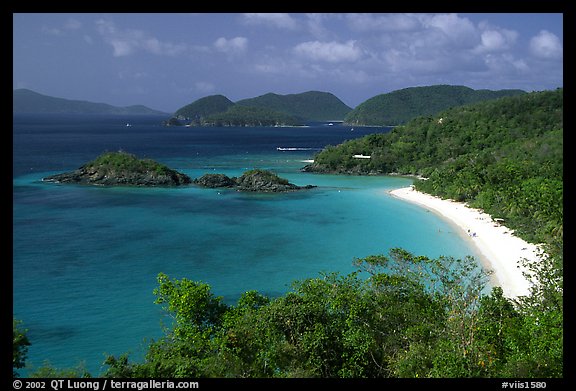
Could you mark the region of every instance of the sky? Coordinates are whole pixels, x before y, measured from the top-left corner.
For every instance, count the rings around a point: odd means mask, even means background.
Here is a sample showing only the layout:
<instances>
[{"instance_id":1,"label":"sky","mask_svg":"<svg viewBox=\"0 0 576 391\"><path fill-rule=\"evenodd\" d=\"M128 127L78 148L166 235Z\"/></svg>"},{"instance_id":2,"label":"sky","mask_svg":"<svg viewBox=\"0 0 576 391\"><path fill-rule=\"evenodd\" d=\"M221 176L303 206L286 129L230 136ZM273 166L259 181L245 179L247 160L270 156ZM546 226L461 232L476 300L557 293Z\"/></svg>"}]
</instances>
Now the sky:
<instances>
[{"instance_id":1,"label":"sky","mask_svg":"<svg viewBox=\"0 0 576 391\"><path fill-rule=\"evenodd\" d=\"M316 91L331 92L351 108L377 95L405 88L440 84L461 85L476 89L520 89L531 92L563 87L563 13L409 13L313 13L21 13L13 13L13 88L27 88L42 94L69 99L106 103L117 106L141 105L170 113L202 97L221 94L233 101L255 97L271 92L282 95Z\"/></svg>"}]
</instances>

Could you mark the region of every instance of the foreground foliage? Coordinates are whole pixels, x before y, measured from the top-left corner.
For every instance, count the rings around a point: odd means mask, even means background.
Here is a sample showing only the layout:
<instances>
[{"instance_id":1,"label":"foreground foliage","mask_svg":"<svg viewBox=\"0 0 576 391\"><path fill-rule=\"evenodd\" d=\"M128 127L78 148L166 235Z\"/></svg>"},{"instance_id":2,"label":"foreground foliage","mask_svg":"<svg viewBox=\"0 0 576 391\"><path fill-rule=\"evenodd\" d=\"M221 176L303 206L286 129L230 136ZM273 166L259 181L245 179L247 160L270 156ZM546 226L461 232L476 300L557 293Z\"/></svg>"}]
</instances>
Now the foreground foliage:
<instances>
[{"instance_id":1,"label":"foreground foliage","mask_svg":"<svg viewBox=\"0 0 576 391\"><path fill-rule=\"evenodd\" d=\"M533 285L529 296L512 300L503 296L501 288L486 289L488 273L480 270L474 258L456 259L447 256L434 259L414 255L402 249L392 249L388 256L378 255L356 260L358 271L345 275L331 273L295 282L291 291L280 297L271 298L254 291L245 292L234 305L225 304L222 297L215 295L208 284L187 279L171 279L163 273L158 274L158 286L154 291L156 301L172 319L162 338L150 344L143 362L130 362L128 354L108 356L104 363L107 368L101 377L140 378L213 377L260 378L309 377L334 378L404 378L445 377L464 378L477 377L550 378L563 376L563 290L562 275L555 272L554 264L563 260L560 252L529 265ZM55 369L49 363L31 373L30 377L91 377L85 368ZM14 322L14 368L23 368L27 338Z\"/></svg>"},{"instance_id":2,"label":"foreground foliage","mask_svg":"<svg viewBox=\"0 0 576 391\"><path fill-rule=\"evenodd\" d=\"M555 280L554 289L536 278L533 294L530 298L515 302L503 296L501 287L485 293L487 274L478 269L473 259L440 258L436 259L413 255L401 249L393 249L388 256L373 256L356 261L359 271L343 276L333 273L295 283L293 290L278 298L270 298L253 291L244 293L234 306L225 305L222 297L214 295L207 284L186 279L175 280L162 273L158 276L157 303L172 315L174 322L164 337L150 345L144 363L130 363L127 355L108 357L105 376L116 377L457 377L562 377L563 369L562 298L561 281Z\"/></svg>"},{"instance_id":3,"label":"foreground foliage","mask_svg":"<svg viewBox=\"0 0 576 391\"><path fill-rule=\"evenodd\" d=\"M18 377L19 373L15 370L25 367L25 363L30 342L27 336L27 330L21 328L21 321L13 318L13 377Z\"/></svg>"}]
</instances>

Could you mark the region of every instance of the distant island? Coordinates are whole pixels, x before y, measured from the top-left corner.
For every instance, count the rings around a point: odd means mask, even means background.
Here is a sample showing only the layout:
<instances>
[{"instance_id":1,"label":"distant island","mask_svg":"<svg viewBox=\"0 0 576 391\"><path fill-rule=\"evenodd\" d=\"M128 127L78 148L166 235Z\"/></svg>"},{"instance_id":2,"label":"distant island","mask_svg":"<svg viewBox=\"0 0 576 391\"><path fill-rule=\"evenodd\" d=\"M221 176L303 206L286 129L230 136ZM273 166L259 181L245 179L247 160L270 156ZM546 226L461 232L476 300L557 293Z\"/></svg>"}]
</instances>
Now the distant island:
<instances>
[{"instance_id":1,"label":"distant island","mask_svg":"<svg viewBox=\"0 0 576 391\"><path fill-rule=\"evenodd\" d=\"M144 187L167 186L179 186L189 184L192 182L191 178L184 174L178 172L150 159L139 159L135 155L120 151L118 152L108 152L101 155L94 160L71 172L49 176L43 179L46 182L78 184L112 186L140 186Z\"/></svg>"},{"instance_id":2,"label":"distant island","mask_svg":"<svg viewBox=\"0 0 576 391\"><path fill-rule=\"evenodd\" d=\"M309 189L316 187L312 185L298 186L270 171L259 169L255 169L244 172L239 178L233 177L231 178L223 174L207 174L193 181L194 184L204 187L211 188L232 188L240 191L273 193L286 192Z\"/></svg>"},{"instance_id":3,"label":"distant island","mask_svg":"<svg viewBox=\"0 0 576 391\"><path fill-rule=\"evenodd\" d=\"M335 121L354 126L395 126L403 124L416 117L433 115L450 108L508 96L527 94L522 90L475 90L465 86L433 85L429 86L407 88L375 96L365 101L353 109L343 103L339 98L327 92L311 91L298 94L281 95L270 93L253 98L241 100L235 103L223 95L214 95L201 98L178 109L171 118L163 122L165 126L293 126L316 121L324 122Z\"/></svg>"},{"instance_id":4,"label":"distant island","mask_svg":"<svg viewBox=\"0 0 576 391\"><path fill-rule=\"evenodd\" d=\"M352 109L331 93L316 91L309 91L298 94L281 95L270 93L253 98L241 100L235 103L222 95L215 95L202 98L182 107L175 112L172 118L165 121L165 125L210 126L294 126L313 121L341 121Z\"/></svg>"},{"instance_id":5,"label":"distant island","mask_svg":"<svg viewBox=\"0 0 576 391\"><path fill-rule=\"evenodd\" d=\"M434 115L449 108L510 96L526 94L524 90L506 89L493 91L484 89L476 90L463 86L441 85L412 87L374 96L352 109L331 93L318 91L308 91L303 93L282 95L271 93L234 102L222 95L211 95L196 100L176 110L172 115L140 105L121 107L113 106L109 104L59 98L45 95L26 89L13 89L13 113L109 114L114 115L160 115L169 117L161 123L166 126L217 127L299 126L312 122L339 122L353 126L395 126L404 124L417 117Z\"/></svg>"},{"instance_id":6,"label":"distant island","mask_svg":"<svg viewBox=\"0 0 576 391\"><path fill-rule=\"evenodd\" d=\"M239 127L274 126L296 126L314 122L341 122L346 125L357 126L395 126L404 124L417 117L434 115L449 108L510 96L526 94L524 90L476 90L463 86L441 85L406 88L375 96L363 102L353 109L331 93L319 91L309 91L297 94L282 95L271 93L234 102L223 95L212 95L201 98L178 109L161 124L166 126L235 126ZM15 89L13 93L13 113L47 113L135 115L143 114L169 116L170 114L140 105L121 107L113 106L109 104L59 98L45 95L26 89Z\"/></svg>"},{"instance_id":7,"label":"distant island","mask_svg":"<svg viewBox=\"0 0 576 391\"><path fill-rule=\"evenodd\" d=\"M77 100L72 100L49 96L38 93L28 89L17 89L13 91L13 113L31 113L54 114L98 114L121 115L167 115L167 113L149 108L142 105L135 105L124 107L119 107L103 103L99 103Z\"/></svg>"}]
</instances>

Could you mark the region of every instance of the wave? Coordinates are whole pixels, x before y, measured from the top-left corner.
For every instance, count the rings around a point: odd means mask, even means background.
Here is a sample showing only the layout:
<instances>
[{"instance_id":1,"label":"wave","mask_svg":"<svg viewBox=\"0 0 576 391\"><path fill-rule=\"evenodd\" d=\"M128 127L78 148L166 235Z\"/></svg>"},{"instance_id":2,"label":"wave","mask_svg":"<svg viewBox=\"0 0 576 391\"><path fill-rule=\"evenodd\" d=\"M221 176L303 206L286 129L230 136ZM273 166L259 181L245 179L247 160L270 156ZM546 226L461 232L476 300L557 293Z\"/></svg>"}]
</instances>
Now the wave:
<instances>
[{"instance_id":1,"label":"wave","mask_svg":"<svg viewBox=\"0 0 576 391\"><path fill-rule=\"evenodd\" d=\"M276 149L279 151L302 151L317 150L321 150L322 148L301 147L277 147Z\"/></svg>"}]
</instances>

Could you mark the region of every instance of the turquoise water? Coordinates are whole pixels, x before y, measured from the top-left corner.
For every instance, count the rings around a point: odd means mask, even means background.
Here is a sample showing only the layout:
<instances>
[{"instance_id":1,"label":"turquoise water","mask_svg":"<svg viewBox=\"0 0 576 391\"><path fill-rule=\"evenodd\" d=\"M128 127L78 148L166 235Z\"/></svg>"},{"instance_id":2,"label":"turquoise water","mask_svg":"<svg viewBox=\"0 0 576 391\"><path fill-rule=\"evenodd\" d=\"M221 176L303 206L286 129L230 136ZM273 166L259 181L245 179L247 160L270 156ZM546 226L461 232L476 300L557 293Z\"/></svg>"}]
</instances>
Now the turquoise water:
<instances>
[{"instance_id":1,"label":"turquoise water","mask_svg":"<svg viewBox=\"0 0 576 391\"><path fill-rule=\"evenodd\" d=\"M285 294L293 280L319 276L321 272L351 272L353 259L386 252L393 247L402 247L414 253L435 257L442 255L461 257L474 252L450 224L421 208L389 196L386 191L411 184L411 179L396 177L359 177L311 174L298 171L314 151L279 153L268 149L222 154L195 159L185 156L165 156L163 162L195 178L209 171L239 176L247 167L269 168L298 185L314 184L319 187L306 191L282 194L253 194L224 190L189 187L169 189L107 188L42 183L41 178L56 171L38 169L14 177L13 236L13 314L23 321L32 344L29 350L28 365L33 368L48 360L56 367L70 367L82 362L95 375L100 373L104 355L130 352L133 359L141 359L147 340L161 336L163 314L152 293L158 273L163 272L172 278L186 278L205 282L228 303L233 304L242 292L253 289L272 296Z\"/></svg>"}]
</instances>

